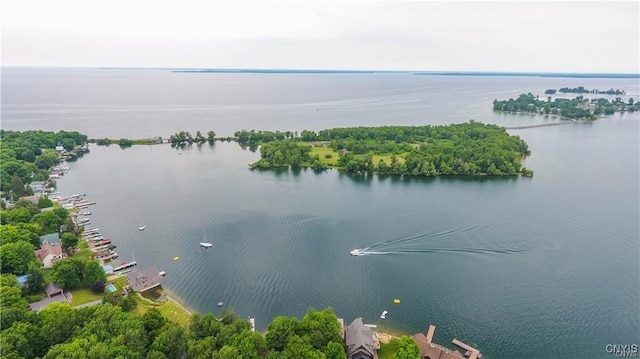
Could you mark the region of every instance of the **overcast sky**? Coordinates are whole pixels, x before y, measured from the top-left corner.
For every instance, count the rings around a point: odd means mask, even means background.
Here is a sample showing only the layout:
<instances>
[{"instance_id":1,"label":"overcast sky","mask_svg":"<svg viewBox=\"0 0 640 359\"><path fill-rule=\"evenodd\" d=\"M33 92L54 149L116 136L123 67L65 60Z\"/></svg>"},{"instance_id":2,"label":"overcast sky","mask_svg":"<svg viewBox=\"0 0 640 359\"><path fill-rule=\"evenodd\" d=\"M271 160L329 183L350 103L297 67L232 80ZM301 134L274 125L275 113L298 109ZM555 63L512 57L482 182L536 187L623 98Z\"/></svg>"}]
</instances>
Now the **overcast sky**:
<instances>
[{"instance_id":1,"label":"overcast sky","mask_svg":"<svg viewBox=\"0 0 640 359\"><path fill-rule=\"evenodd\" d=\"M2 66L17 66L166 67L416 70L595 72L640 73L639 2L535 2L513 1L492 2L372 1L281 1L277 0L247 1L61 1L1 0L2 40Z\"/></svg>"}]
</instances>

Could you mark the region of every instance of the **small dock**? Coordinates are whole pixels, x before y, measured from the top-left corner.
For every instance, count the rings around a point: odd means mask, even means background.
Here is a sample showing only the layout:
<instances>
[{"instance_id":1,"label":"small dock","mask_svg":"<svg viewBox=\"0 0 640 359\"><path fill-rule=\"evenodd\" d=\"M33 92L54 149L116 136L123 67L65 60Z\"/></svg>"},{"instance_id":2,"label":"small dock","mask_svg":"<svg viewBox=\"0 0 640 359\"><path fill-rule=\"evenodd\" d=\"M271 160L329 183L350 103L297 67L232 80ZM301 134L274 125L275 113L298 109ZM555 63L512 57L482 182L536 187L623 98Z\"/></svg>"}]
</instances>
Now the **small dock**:
<instances>
[{"instance_id":1,"label":"small dock","mask_svg":"<svg viewBox=\"0 0 640 359\"><path fill-rule=\"evenodd\" d=\"M255 332L255 318L253 317L249 317L249 321L251 325L251 328L252 332Z\"/></svg>"},{"instance_id":2,"label":"small dock","mask_svg":"<svg viewBox=\"0 0 640 359\"><path fill-rule=\"evenodd\" d=\"M475 359L479 358L480 353L478 349L470 346L454 338L452 341L453 344L462 348L471 353L469 356L469 359Z\"/></svg>"}]
</instances>

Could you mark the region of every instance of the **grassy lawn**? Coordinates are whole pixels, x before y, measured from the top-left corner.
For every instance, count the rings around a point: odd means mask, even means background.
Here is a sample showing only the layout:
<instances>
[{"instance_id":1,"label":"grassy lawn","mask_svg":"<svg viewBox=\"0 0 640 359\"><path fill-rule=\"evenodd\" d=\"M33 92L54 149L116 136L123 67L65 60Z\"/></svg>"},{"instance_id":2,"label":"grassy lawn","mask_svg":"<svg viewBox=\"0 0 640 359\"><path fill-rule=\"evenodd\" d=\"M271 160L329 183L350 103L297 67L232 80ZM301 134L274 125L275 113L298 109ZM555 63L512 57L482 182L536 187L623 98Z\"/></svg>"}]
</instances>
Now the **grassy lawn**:
<instances>
[{"instance_id":1,"label":"grassy lawn","mask_svg":"<svg viewBox=\"0 0 640 359\"><path fill-rule=\"evenodd\" d=\"M372 158L373 164L377 166L377 165L381 159L387 164L390 165L391 163L391 159L392 155L390 154L388 155L373 155ZM405 161L405 157L409 154L407 153L401 153L403 154L396 155L399 164L400 163L404 163Z\"/></svg>"},{"instance_id":2,"label":"grassy lawn","mask_svg":"<svg viewBox=\"0 0 640 359\"><path fill-rule=\"evenodd\" d=\"M163 316L169 320L177 323L183 326L188 327L190 320L190 315L185 311L176 303L172 301L168 301L164 303L157 307L159 311L163 314Z\"/></svg>"},{"instance_id":3,"label":"grassy lawn","mask_svg":"<svg viewBox=\"0 0 640 359\"><path fill-rule=\"evenodd\" d=\"M71 291L72 295L72 299L71 306L75 306L83 304L102 299L102 295L94 294L90 289L82 288L84 289L79 289Z\"/></svg>"},{"instance_id":4,"label":"grassy lawn","mask_svg":"<svg viewBox=\"0 0 640 359\"><path fill-rule=\"evenodd\" d=\"M379 351L378 350L378 355L379 359L393 359L394 354L395 354L398 349L400 344L400 340L398 339L393 339L388 343L381 343L381 347Z\"/></svg>"},{"instance_id":5,"label":"grassy lawn","mask_svg":"<svg viewBox=\"0 0 640 359\"><path fill-rule=\"evenodd\" d=\"M309 156L313 158L316 154L319 156L320 162L326 165L331 166L336 166L339 158L339 153L328 147L321 147L313 146ZM329 154L333 157L329 158L324 157Z\"/></svg>"},{"instance_id":6,"label":"grassy lawn","mask_svg":"<svg viewBox=\"0 0 640 359\"><path fill-rule=\"evenodd\" d=\"M142 315L151 308L157 308L166 319L184 326L189 326L191 314L184 310L179 304L172 300L164 301L160 303L156 302L150 302L150 300L154 300L164 295L164 292L159 288L155 288L144 293L144 299L142 299L136 294L130 294L134 295L138 304L132 312L136 315Z\"/></svg>"}]
</instances>

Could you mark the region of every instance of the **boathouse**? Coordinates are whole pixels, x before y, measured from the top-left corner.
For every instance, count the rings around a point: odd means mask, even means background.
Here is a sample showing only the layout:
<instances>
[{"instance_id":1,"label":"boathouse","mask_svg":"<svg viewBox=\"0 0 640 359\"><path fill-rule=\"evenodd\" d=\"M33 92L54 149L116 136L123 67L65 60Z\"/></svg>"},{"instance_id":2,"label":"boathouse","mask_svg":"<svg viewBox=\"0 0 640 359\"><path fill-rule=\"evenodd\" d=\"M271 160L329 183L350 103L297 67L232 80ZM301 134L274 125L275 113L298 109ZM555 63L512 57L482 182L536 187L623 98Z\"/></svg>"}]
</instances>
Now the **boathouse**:
<instances>
[{"instance_id":1,"label":"boathouse","mask_svg":"<svg viewBox=\"0 0 640 359\"><path fill-rule=\"evenodd\" d=\"M423 333L418 333L412 336L414 340L420 349L420 359L463 359L464 357L460 352L446 348L432 342L435 331L435 326L430 324L426 335Z\"/></svg>"},{"instance_id":2,"label":"boathouse","mask_svg":"<svg viewBox=\"0 0 640 359\"><path fill-rule=\"evenodd\" d=\"M135 269L127 275L127 283L134 291L139 292L143 292L161 285L161 277L157 268L154 264L153 266L140 270Z\"/></svg>"}]
</instances>

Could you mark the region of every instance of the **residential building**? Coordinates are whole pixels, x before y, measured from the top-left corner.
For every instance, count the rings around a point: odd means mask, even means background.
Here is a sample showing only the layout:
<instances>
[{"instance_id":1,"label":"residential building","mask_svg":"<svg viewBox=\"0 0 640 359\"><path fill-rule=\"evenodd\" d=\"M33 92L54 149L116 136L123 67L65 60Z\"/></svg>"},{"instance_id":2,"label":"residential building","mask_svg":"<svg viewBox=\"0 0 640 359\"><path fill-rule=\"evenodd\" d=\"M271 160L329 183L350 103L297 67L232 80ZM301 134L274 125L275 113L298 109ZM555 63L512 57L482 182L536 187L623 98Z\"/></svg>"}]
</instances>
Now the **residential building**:
<instances>
[{"instance_id":1,"label":"residential building","mask_svg":"<svg viewBox=\"0 0 640 359\"><path fill-rule=\"evenodd\" d=\"M145 291L161 285L161 276L156 266L155 265L141 270L134 270L127 275L127 282L130 287L137 292L143 292Z\"/></svg>"},{"instance_id":2,"label":"residential building","mask_svg":"<svg viewBox=\"0 0 640 359\"><path fill-rule=\"evenodd\" d=\"M345 340L347 359L378 359L377 351L379 348L379 344L376 333L363 323L362 318L357 318L345 328Z\"/></svg>"},{"instance_id":3,"label":"residential building","mask_svg":"<svg viewBox=\"0 0 640 359\"><path fill-rule=\"evenodd\" d=\"M43 264L44 268L51 268L55 262L66 257L66 254L62 251L62 243L58 242L53 244L43 244L41 248L35 251L35 255Z\"/></svg>"}]
</instances>

